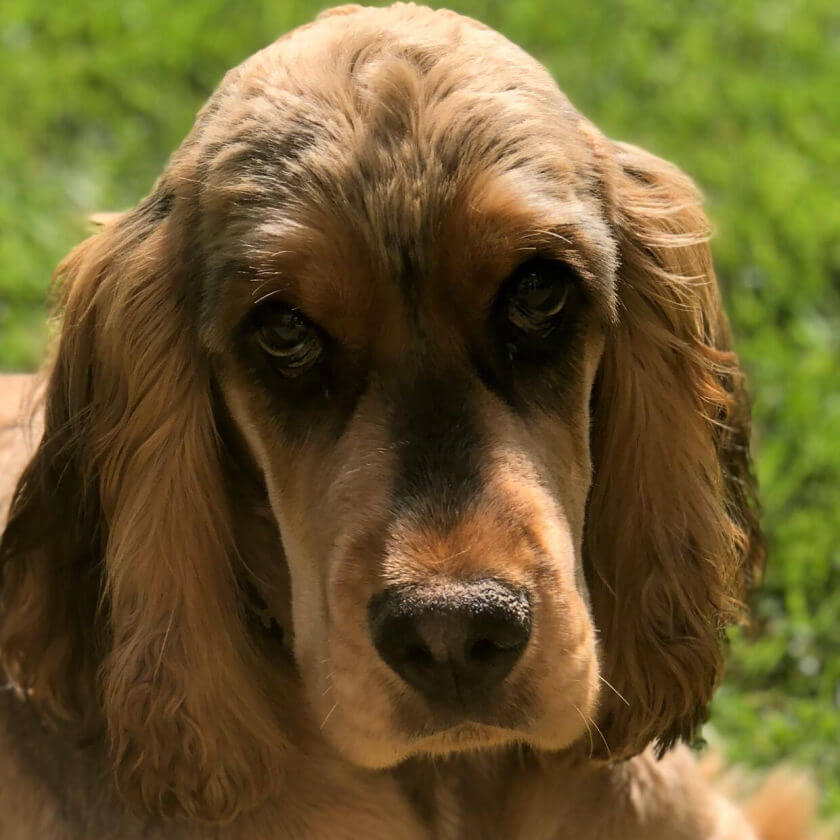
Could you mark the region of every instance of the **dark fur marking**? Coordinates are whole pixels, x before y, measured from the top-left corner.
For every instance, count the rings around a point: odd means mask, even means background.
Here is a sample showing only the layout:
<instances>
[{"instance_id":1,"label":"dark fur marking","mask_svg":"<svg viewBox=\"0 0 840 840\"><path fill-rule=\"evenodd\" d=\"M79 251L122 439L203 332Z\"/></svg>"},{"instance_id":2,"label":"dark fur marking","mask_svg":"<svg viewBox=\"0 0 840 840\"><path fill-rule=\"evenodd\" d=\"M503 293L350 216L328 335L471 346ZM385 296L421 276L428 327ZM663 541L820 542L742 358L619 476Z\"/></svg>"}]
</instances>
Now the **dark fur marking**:
<instances>
[{"instance_id":1,"label":"dark fur marking","mask_svg":"<svg viewBox=\"0 0 840 840\"><path fill-rule=\"evenodd\" d=\"M483 483L480 471L482 437L469 411L469 388L461 381L434 376L421 377L404 387L395 403L393 432L400 463L392 496L397 510L409 509L444 531L451 529L463 513L466 506L480 493Z\"/></svg>"}]
</instances>

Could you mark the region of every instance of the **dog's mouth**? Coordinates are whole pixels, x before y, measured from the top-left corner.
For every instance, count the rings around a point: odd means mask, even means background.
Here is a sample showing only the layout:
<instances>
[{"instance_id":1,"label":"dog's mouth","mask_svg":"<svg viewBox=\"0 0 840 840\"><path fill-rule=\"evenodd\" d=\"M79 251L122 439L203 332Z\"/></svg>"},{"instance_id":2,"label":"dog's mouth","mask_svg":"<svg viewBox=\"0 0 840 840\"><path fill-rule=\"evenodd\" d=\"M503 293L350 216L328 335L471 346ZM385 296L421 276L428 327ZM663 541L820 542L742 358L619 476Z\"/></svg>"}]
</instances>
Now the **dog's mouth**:
<instances>
[{"instance_id":1,"label":"dog's mouth","mask_svg":"<svg viewBox=\"0 0 840 840\"><path fill-rule=\"evenodd\" d=\"M528 724L529 716L522 710L507 709L499 710L492 707L496 704L485 703L483 709L476 706L471 708L431 710L431 713L421 725L408 729L410 740L421 740L432 737L458 738L464 735L492 735L494 741L503 733L512 738L517 731L521 731Z\"/></svg>"},{"instance_id":2,"label":"dog's mouth","mask_svg":"<svg viewBox=\"0 0 840 840\"><path fill-rule=\"evenodd\" d=\"M524 737L514 729L471 719L465 719L447 726L431 724L419 730L411 740L414 749L420 751L434 747L436 752L441 750L455 752L467 749L473 749L519 739Z\"/></svg>"}]
</instances>

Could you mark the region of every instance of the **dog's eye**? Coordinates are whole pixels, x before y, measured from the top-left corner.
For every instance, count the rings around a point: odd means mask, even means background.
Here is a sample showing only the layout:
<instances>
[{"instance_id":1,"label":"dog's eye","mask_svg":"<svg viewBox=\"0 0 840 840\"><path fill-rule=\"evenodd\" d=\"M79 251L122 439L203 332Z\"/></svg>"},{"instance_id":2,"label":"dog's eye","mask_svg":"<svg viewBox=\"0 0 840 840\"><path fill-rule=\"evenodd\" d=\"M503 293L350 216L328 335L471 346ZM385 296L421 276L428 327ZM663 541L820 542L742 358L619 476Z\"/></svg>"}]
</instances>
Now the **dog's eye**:
<instances>
[{"instance_id":1,"label":"dog's eye","mask_svg":"<svg viewBox=\"0 0 840 840\"><path fill-rule=\"evenodd\" d=\"M255 331L256 340L262 350L272 358L276 366L287 376L298 376L318 361L323 351L323 342L316 327L295 310L287 307L272 307L265 312L260 313Z\"/></svg>"},{"instance_id":2,"label":"dog's eye","mask_svg":"<svg viewBox=\"0 0 840 840\"><path fill-rule=\"evenodd\" d=\"M573 270L563 263L542 259L530 261L517 270L509 282L509 293L506 306L506 315L511 324L522 332L537 338L547 337L561 320L561 316L568 300L573 280Z\"/></svg>"}]
</instances>

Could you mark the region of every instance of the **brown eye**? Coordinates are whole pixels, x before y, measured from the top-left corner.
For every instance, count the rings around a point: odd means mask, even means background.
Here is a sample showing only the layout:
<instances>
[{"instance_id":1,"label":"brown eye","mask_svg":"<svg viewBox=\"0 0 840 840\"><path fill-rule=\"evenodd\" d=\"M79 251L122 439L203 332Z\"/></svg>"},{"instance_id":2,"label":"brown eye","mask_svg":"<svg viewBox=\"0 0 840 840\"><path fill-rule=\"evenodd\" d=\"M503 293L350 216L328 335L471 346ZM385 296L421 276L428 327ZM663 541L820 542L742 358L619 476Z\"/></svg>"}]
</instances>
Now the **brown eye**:
<instances>
[{"instance_id":1,"label":"brown eye","mask_svg":"<svg viewBox=\"0 0 840 840\"><path fill-rule=\"evenodd\" d=\"M303 316L291 308L273 308L260 315L255 331L256 340L262 350L271 357L275 365L286 375L291 377L300 375L319 360L323 352L323 342L316 327Z\"/></svg>"},{"instance_id":2,"label":"brown eye","mask_svg":"<svg viewBox=\"0 0 840 840\"><path fill-rule=\"evenodd\" d=\"M572 270L564 264L547 260L536 260L528 263L516 272L513 278L507 302L507 318L516 328L524 333L537 337L547 337L560 321L560 317L567 302L572 282Z\"/></svg>"}]
</instances>

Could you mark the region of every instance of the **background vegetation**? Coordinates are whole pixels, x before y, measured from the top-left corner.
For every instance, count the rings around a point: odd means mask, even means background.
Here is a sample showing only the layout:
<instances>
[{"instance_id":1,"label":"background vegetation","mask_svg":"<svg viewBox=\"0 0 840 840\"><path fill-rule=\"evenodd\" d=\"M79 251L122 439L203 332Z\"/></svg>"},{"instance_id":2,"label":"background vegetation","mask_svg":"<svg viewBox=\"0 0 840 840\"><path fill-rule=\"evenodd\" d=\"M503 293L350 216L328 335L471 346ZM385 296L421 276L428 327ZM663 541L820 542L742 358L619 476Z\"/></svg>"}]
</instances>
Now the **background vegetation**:
<instances>
[{"instance_id":1,"label":"background vegetation","mask_svg":"<svg viewBox=\"0 0 840 840\"><path fill-rule=\"evenodd\" d=\"M786 758L814 769L823 783L825 810L840 813L840 372L840 7L836 0L599 0L579 3L554 0L451 0L451 5L496 27L544 60L575 104L611 136L636 142L680 164L703 185L718 232L713 246L740 352L748 370L755 404L756 446L770 561L765 586L756 599L757 627L733 636L730 675L715 704L707 737L721 736L732 759L761 767ZM226 69L319 9L319 0L124 0L118 3L84 0L50 4L39 0L0 0L0 369L33 369L44 355L44 294L53 265L85 232L88 213L129 207L148 191L167 158L191 125L195 112Z\"/></svg>"}]
</instances>

